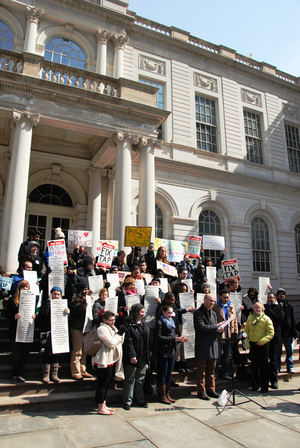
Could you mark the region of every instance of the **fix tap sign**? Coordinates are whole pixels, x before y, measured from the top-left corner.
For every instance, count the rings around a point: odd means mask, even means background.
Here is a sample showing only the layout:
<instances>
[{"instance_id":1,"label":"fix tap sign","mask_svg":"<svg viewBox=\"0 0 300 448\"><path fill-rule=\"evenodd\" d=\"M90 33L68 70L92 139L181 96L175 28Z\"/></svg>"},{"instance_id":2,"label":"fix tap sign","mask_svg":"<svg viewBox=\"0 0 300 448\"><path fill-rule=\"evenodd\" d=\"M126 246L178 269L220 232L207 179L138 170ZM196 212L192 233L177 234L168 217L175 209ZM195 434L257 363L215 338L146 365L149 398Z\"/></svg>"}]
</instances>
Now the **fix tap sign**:
<instances>
[{"instance_id":1,"label":"fix tap sign","mask_svg":"<svg viewBox=\"0 0 300 448\"><path fill-rule=\"evenodd\" d=\"M98 241L97 248L97 252L98 260L97 265L104 268L108 269L111 265L114 254L115 245L114 247L114 245L107 242L102 241Z\"/></svg>"},{"instance_id":2,"label":"fix tap sign","mask_svg":"<svg viewBox=\"0 0 300 448\"><path fill-rule=\"evenodd\" d=\"M240 274L237 259L232 259L230 260L226 260L222 261L222 268L224 276L225 281L226 280L234 277L240 279Z\"/></svg>"}]
</instances>

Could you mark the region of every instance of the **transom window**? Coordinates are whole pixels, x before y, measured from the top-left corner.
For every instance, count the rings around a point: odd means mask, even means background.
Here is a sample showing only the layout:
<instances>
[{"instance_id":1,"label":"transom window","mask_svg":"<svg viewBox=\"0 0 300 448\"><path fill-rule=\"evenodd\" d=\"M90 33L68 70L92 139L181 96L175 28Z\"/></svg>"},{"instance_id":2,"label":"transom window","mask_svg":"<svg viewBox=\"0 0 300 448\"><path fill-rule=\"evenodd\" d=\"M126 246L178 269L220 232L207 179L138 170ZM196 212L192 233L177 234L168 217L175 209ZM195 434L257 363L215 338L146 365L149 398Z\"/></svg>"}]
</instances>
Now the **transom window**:
<instances>
[{"instance_id":1,"label":"transom window","mask_svg":"<svg viewBox=\"0 0 300 448\"><path fill-rule=\"evenodd\" d=\"M216 101L196 95L195 98L196 120L197 146L198 149L210 152L217 153L217 130L216 107Z\"/></svg>"},{"instance_id":2,"label":"transom window","mask_svg":"<svg viewBox=\"0 0 300 448\"><path fill-rule=\"evenodd\" d=\"M295 242L296 250L297 268L297 272L300 273L300 223L298 223L295 227Z\"/></svg>"},{"instance_id":3,"label":"transom window","mask_svg":"<svg viewBox=\"0 0 300 448\"><path fill-rule=\"evenodd\" d=\"M13 34L9 27L4 23L5 22L0 21L0 49L2 49L13 50L14 40Z\"/></svg>"},{"instance_id":4,"label":"transom window","mask_svg":"<svg viewBox=\"0 0 300 448\"><path fill-rule=\"evenodd\" d=\"M299 173L300 171L300 148L299 129L296 127L291 125L285 124L286 141L288 154L289 164L289 170L293 172Z\"/></svg>"},{"instance_id":5,"label":"transom window","mask_svg":"<svg viewBox=\"0 0 300 448\"><path fill-rule=\"evenodd\" d=\"M149 85L155 86L155 87L159 88L158 92L156 94L156 106L161 109L165 108L164 107L164 85L159 83L155 81L151 81L146 79L140 78L139 81ZM163 128L162 124L157 128L158 134L158 139L163 140Z\"/></svg>"},{"instance_id":6,"label":"transom window","mask_svg":"<svg viewBox=\"0 0 300 448\"><path fill-rule=\"evenodd\" d=\"M63 206L69 207L73 207L72 200L69 194L62 188L56 185L52 184L43 184L36 188L30 193L29 198L30 202L47 204ZM55 226L58 227L60 226Z\"/></svg>"},{"instance_id":7,"label":"transom window","mask_svg":"<svg viewBox=\"0 0 300 448\"><path fill-rule=\"evenodd\" d=\"M245 134L247 153L247 160L256 163L263 164L263 144L261 127L260 116L254 113L244 110L244 120Z\"/></svg>"},{"instance_id":8,"label":"transom window","mask_svg":"<svg viewBox=\"0 0 300 448\"><path fill-rule=\"evenodd\" d=\"M59 37L58 38L54 38L46 44L45 49L45 60L46 60L74 67L81 69L85 69L85 64L86 58L84 53L80 47L74 42L70 40Z\"/></svg>"},{"instance_id":9,"label":"transom window","mask_svg":"<svg viewBox=\"0 0 300 448\"><path fill-rule=\"evenodd\" d=\"M257 217L252 220L251 225L252 246L253 266L253 271L258 272L271 272L271 255L270 244L269 231L267 223L261 217Z\"/></svg>"},{"instance_id":10,"label":"transom window","mask_svg":"<svg viewBox=\"0 0 300 448\"><path fill-rule=\"evenodd\" d=\"M214 211L210 210L205 210L200 213L199 219L199 236L208 235L221 235L221 225L219 217ZM205 250L203 256L211 258L214 265L216 264L220 256L220 251L209 250Z\"/></svg>"}]
</instances>

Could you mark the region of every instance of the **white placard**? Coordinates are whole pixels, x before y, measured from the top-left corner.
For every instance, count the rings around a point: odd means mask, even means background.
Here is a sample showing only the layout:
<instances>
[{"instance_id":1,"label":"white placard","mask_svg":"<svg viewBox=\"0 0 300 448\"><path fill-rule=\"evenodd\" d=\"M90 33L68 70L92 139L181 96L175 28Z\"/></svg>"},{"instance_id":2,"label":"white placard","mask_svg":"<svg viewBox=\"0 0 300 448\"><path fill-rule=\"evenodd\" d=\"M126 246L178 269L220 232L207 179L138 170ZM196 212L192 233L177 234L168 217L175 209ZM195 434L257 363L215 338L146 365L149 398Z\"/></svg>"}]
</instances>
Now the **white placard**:
<instances>
[{"instance_id":1,"label":"white placard","mask_svg":"<svg viewBox=\"0 0 300 448\"><path fill-rule=\"evenodd\" d=\"M48 266L54 269L57 266L67 266L67 258L65 244L65 240L63 239L61 240L55 240L47 241L48 249Z\"/></svg>"},{"instance_id":2,"label":"white placard","mask_svg":"<svg viewBox=\"0 0 300 448\"><path fill-rule=\"evenodd\" d=\"M167 293L169 291L168 286L168 279L166 278L160 278L160 285L161 285L160 287L163 293Z\"/></svg>"},{"instance_id":3,"label":"white placard","mask_svg":"<svg viewBox=\"0 0 300 448\"><path fill-rule=\"evenodd\" d=\"M242 304L242 293L232 292L230 294L230 301L233 306L234 306L236 313L237 319L237 321L240 325L241 321L241 316L242 312L241 308Z\"/></svg>"},{"instance_id":4,"label":"white placard","mask_svg":"<svg viewBox=\"0 0 300 448\"><path fill-rule=\"evenodd\" d=\"M39 286L38 284L37 286L37 272L35 271L30 271L24 270L23 272L24 280L28 281L30 286L30 290L33 294L37 295L40 293Z\"/></svg>"},{"instance_id":5,"label":"white placard","mask_svg":"<svg viewBox=\"0 0 300 448\"><path fill-rule=\"evenodd\" d=\"M107 283L108 281L111 285L108 289L108 293L109 297L114 297L116 294L116 287L117 289L120 285L119 280L119 275L117 274L107 274Z\"/></svg>"},{"instance_id":6,"label":"white placard","mask_svg":"<svg viewBox=\"0 0 300 448\"><path fill-rule=\"evenodd\" d=\"M139 295L143 296L145 293L145 284L143 279L136 279L135 282L135 288Z\"/></svg>"},{"instance_id":7,"label":"white placard","mask_svg":"<svg viewBox=\"0 0 300 448\"><path fill-rule=\"evenodd\" d=\"M150 329L155 329L157 304L156 298L160 297L159 296L159 288L158 286L148 285L146 288L144 301L145 309L146 322L149 326Z\"/></svg>"},{"instance_id":8,"label":"white placard","mask_svg":"<svg viewBox=\"0 0 300 448\"><path fill-rule=\"evenodd\" d=\"M68 314L63 311L68 307L67 299L51 299L50 303L51 317L51 334L52 352L53 354L66 353L70 352L69 343L68 318Z\"/></svg>"},{"instance_id":9,"label":"white placard","mask_svg":"<svg viewBox=\"0 0 300 448\"><path fill-rule=\"evenodd\" d=\"M107 297L105 300L105 311L111 311L115 314L117 314L118 306L118 297Z\"/></svg>"},{"instance_id":10,"label":"white placard","mask_svg":"<svg viewBox=\"0 0 300 448\"><path fill-rule=\"evenodd\" d=\"M224 279L236 278L240 279L240 274L237 259L234 259L230 260L224 260L221 262L222 266L223 274Z\"/></svg>"},{"instance_id":11,"label":"white placard","mask_svg":"<svg viewBox=\"0 0 300 448\"><path fill-rule=\"evenodd\" d=\"M147 285L152 281L153 276L150 274L141 274L146 281Z\"/></svg>"},{"instance_id":12,"label":"white placard","mask_svg":"<svg viewBox=\"0 0 300 448\"><path fill-rule=\"evenodd\" d=\"M259 277L259 298L261 303L266 303L267 299L267 295L270 290L268 286L270 285L270 278L264 277Z\"/></svg>"},{"instance_id":13,"label":"white placard","mask_svg":"<svg viewBox=\"0 0 300 448\"><path fill-rule=\"evenodd\" d=\"M223 251L225 247L225 241L224 237L220 236L212 235L203 235L202 243L205 250L218 250Z\"/></svg>"},{"instance_id":14,"label":"white placard","mask_svg":"<svg viewBox=\"0 0 300 448\"><path fill-rule=\"evenodd\" d=\"M217 301L217 296L216 277L216 267L207 266L206 269L206 277L210 286L210 289L211 293Z\"/></svg>"},{"instance_id":15,"label":"white placard","mask_svg":"<svg viewBox=\"0 0 300 448\"><path fill-rule=\"evenodd\" d=\"M88 247L92 247L92 239L93 233L92 231L80 230L68 230L68 246L75 246L78 244L81 246Z\"/></svg>"},{"instance_id":16,"label":"white placard","mask_svg":"<svg viewBox=\"0 0 300 448\"><path fill-rule=\"evenodd\" d=\"M60 264L54 267L48 277L48 293L50 296L50 292L53 287L60 287L62 290L62 296L66 295L65 294L64 270L64 266Z\"/></svg>"},{"instance_id":17,"label":"white placard","mask_svg":"<svg viewBox=\"0 0 300 448\"><path fill-rule=\"evenodd\" d=\"M36 296L32 291L26 290L21 290L20 292L19 315L20 313L22 318L18 319L17 326L16 337L15 341L25 343L32 343L34 339L34 320L31 316L35 314Z\"/></svg>"},{"instance_id":18,"label":"white placard","mask_svg":"<svg viewBox=\"0 0 300 448\"><path fill-rule=\"evenodd\" d=\"M138 303L140 304L140 296L137 294L134 294L130 295L125 295L125 301L127 306L128 304L131 309L131 306Z\"/></svg>"},{"instance_id":19,"label":"white placard","mask_svg":"<svg viewBox=\"0 0 300 448\"><path fill-rule=\"evenodd\" d=\"M92 312L94 302L91 296L86 296L86 300L87 304L86 310L85 319L83 327L82 333L88 333L92 328L93 315Z\"/></svg>"},{"instance_id":20,"label":"white placard","mask_svg":"<svg viewBox=\"0 0 300 448\"><path fill-rule=\"evenodd\" d=\"M186 279L182 280L182 283L186 284L188 288L188 292L190 292L193 288L193 284L192 279Z\"/></svg>"},{"instance_id":21,"label":"white placard","mask_svg":"<svg viewBox=\"0 0 300 448\"><path fill-rule=\"evenodd\" d=\"M4 277L0 276L0 286L1 290L2 288L8 291L10 291L12 286L13 278L8 277Z\"/></svg>"},{"instance_id":22,"label":"white placard","mask_svg":"<svg viewBox=\"0 0 300 448\"><path fill-rule=\"evenodd\" d=\"M193 313L188 312L182 315L183 331L182 330L183 335L189 339L189 341L184 343L183 344L184 358L186 359L195 358L195 333L193 319ZM181 308L187 309L191 307L195 307L194 301L194 297L193 293L179 293L180 304Z\"/></svg>"},{"instance_id":23,"label":"white placard","mask_svg":"<svg viewBox=\"0 0 300 448\"><path fill-rule=\"evenodd\" d=\"M101 275L97 275L93 276L88 276L89 289L93 291L92 296L94 300L97 300L99 297L99 292L103 287L103 276Z\"/></svg>"},{"instance_id":24,"label":"white placard","mask_svg":"<svg viewBox=\"0 0 300 448\"><path fill-rule=\"evenodd\" d=\"M227 319L229 320L227 320L220 325L219 329L223 329L222 330L227 326L228 326L230 322L234 319L234 315L235 314L231 315L232 316Z\"/></svg>"},{"instance_id":25,"label":"white placard","mask_svg":"<svg viewBox=\"0 0 300 448\"><path fill-rule=\"evenodd\" d=\"M205 294L203 293L197 293L197 301L196 305L197 309L201 307L200 306L204 303L204 298Z\"/></svg>"}]
</instances>

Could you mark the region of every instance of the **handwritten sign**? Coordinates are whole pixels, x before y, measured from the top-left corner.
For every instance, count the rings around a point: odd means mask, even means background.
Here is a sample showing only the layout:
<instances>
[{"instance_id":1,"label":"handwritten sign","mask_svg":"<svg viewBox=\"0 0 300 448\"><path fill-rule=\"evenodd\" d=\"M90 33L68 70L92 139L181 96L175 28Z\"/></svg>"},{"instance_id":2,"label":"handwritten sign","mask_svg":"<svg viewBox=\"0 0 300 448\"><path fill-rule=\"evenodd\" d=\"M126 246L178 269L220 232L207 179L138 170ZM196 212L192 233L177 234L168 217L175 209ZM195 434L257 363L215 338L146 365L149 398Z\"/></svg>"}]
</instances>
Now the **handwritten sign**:
<instances>
[{"instance_id":1,"label":"handwritten sign","mask_svg":"<svg viewBox=\"0 0 300 448\"><path fill-rule=\"evenodd\" d=\"M75 246L78 244L81 246L88 247L92 247L92 239L93 233L92 231L78 230L68 230L68 246Z\"/></svg>"},{"instance_id":2,"label":"handwritten sign","mask_svg":"<svg viewBox=\"0 0 300 448\"><path fill-rule=\"evenodd\" d=\"M150 227L141 227L137 226L133 227L129 226L125 226L125 241L124 245L127 246L138 246L145 247L149 246L151 237L151 232L152 228Z\"/></svg>"},{"instance_id":3,"label":"handwritten sign","mask_svg":"<svg viewBox=\"0 0 300 448\"><path fill-rule=\"evenodd\" d=\"M182 242L173 240L169 240L157 238L155 238L155 242L154 246L156 251L161 245L165 247L167 251L166 255L169 262L178 262L182 261L186 252L186 242Z\"/></svg>"},{"instance_id":4,"label":"handwritten sign","mask_svg":"<svg viewBox=\"0 0 300 448\"><path fill-rule=\"evenodd\" d=\"M240 279L240 274L237 259L233 259L231 260L223 260L222 263L222 268L225 280L228 279L236 277L236 278Z\"/></svg>"},{"instance_id":5,"label":"handwritten sign","mask_svg":"<svg viewBox=\"0 0 300 448\"><path fill-rule=\"evenodd\" d=\"M106 269L108 269L111 265L114 256L114 252L115 246L106 242L102 241L98 241L96 250L98 258L97 265Z\"/></svg>"},{"instance_id":6,"label":"handwritten sign","mask_svg":"<svg viewBox=\"0 0 300 448\"><path fill-rule=\"evenodd\" d=\"M209 250L218 250L223 251L225 247L225 241L224 237L220 236L212 235L203 235L203 240L202 245L203 243L203 248Z\"/></svg>"},{"instance_id":7,"label":"handwritten sign","mask_svg":"<svg viewBox=\"0 0 300 448\"><path fill-rule=\"evenodd\" d=\"M0 286L1 290L2 288L10 292L13 280L13 279L9 277L4 277L0 276Z\"/></svg>"},{"instance_id":8,"label":"handwritten sign","mask_svg":"<svg viewBox=\"0 0 300 448\"><path fill-rule=\"evenodd\" d=\"M191 258L198 258L200 257L200 253L201 245L202 238L197 236L189 236L188 244L187 255Z\"/></svg>"},{"instance_id":9,"label":"handwritten sign","mask_svg":"<svg viewBox=\"0 0 300 448\"><path fill-rule=\"evenodd\" d=\"M164 273L165 274L175 277L178 277L178 273L176 267L168 265L168 264L157 261L157 269L161 269Z\"/></svg>"}]
</instances>

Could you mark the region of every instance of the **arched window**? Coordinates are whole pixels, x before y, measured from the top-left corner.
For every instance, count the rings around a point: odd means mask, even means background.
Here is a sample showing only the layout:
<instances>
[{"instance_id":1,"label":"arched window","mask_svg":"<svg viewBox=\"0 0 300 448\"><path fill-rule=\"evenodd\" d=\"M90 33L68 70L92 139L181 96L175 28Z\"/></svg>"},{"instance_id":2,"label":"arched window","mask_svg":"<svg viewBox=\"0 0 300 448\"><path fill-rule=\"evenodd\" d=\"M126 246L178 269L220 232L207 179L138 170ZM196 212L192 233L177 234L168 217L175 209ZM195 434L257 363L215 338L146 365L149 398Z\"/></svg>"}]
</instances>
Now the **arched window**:
<instances>
[{"instance_id":1,"label":"arched window","mask_svg":"<svg viewBox=\"0 0 300 448\"><path fill-rule=\"evenodd\" d=\"M9 27L4 23L5 22L0 21L0 49L2 49L13 50L14 40L13 34Z\"/></svg>"},{"instance_id":2,"label":"arched window","mask_svg":"<svg viewBox=\"0 0 300 448\"><path fill-rule=\"evenodd\" d=\"M199 236L208 235L217 235L221 236L221 225L220 220L218 216L214 211L210 210L205 210L200 213L199 220ZM211 258L214 265L215 265L217 261L220 256L220 251L206 250L204 252L204 256Z\"/></svg>"},{"instance_id":3,"label":"arched window","mask_svg":"<svg viewBox=\"0 0 300 448\"><path fill-rule=\"evenodd\" d=\"M300 223L297 223L295 227L295 242L296 250L297 268L297 272L300 273Z\"/></svg>"},{"instance_id":4,"label":"arched window","mask_svg":"<svg viewBox=\"0 0 300 448\"><path fill-rule=\"evenodd\" d=\"M163 238L163 213L160 207L156 204L155 207L155 237L159 238Z\"/></svg>"},{"instance_id":5,"label":"arched window","mask_svg":"<svg viewBox=\"0 0 300 448\"><path fill-rule=\"evenodd\" d=\"M257 217L252 220L251 225L252 246L253 266L253 271L258 272L271 272L271 255L270 244L269 231L268 226L264 219Z\"/></svg>"},{"instance_id":6,"label":"arched window","mask_svg":"<svg viewBox=\"0 0 300 448\"><path fill-rule=\"evenodd\" d=\"M68 193L62 188L56 185L52 184L43 184L36 188L30 193L29 198L30 202L47 204L63 206L68 207L73 207L72 200Z\"/></svg>"}]
</instances>

